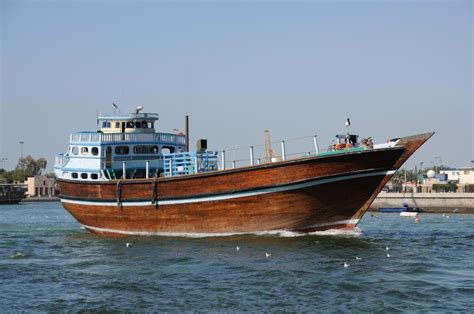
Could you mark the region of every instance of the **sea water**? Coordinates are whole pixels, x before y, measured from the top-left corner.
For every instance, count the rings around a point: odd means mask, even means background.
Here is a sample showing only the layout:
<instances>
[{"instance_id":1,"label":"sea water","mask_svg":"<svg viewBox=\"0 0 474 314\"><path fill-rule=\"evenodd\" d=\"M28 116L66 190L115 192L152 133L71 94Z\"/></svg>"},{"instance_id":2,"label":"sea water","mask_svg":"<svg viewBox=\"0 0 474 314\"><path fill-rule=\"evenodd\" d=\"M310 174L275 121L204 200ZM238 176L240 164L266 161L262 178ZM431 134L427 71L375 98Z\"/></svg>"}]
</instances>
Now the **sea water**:
<instances>
[{"instance_id":1,"label":"sea water","mask_svg":"<svg viewBox=\"0 0 474 314\"><path fill-rule=\"evenodd\" d=\"M28 204L0 206L0 308L2 312L31 311L53 312L62 311L165 311L169 312L198 311L238 312L283 311L311 312L318 311L415 311L419 312L474 311L474 216L457 214L420 214L420 221L395 214L366 214L354 232L329 231L307 235L284 231L272 233L218 237L139 237L109 238L94 235L83 229L62 208L60 203L26 203Z\"/></svg>"}]
</instances>

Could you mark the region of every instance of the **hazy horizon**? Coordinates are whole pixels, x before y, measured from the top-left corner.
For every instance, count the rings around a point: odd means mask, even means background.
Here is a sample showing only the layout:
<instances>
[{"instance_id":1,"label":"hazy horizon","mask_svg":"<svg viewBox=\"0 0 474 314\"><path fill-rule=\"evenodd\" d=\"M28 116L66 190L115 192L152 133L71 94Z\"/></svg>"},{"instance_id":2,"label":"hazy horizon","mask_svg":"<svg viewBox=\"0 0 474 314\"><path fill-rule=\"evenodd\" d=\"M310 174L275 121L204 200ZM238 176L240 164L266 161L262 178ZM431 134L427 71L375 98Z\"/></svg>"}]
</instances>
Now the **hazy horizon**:
<instances>
[{"instance_id":1,"label":"hazy horizon","mask_svg":"<svg viewBox=\"0 0 474 314\"><path fill-rule=\"evenodd\" d=\"M320 147L326 149L335 134L344 132L344 117L349 116L352 122L351 131L364 137L371 136L379 143L391 138L433 131L436 135L405 164L409 169L423 162L426 168L440 163L454 167L470 166L474 159L472 38L473 10L472 1L352 2L315 1L311 2L129 2L87 1L66 2L1 1L1 58L0 159L9 158L3 165L8 171L14 168L20 155L20 141L24 141L23 154L48 159L48 170L52 169L55 154L65 152L70 132L96 130L96 112L113 112L111 102L118 103L123 113L131 111L138 105L144 106L144 111L160 113L157 130L165 132L184 128L184 115L189 113L191 121L191 146L199 138L208 138L210 149L219 150L230 147L263 144L263 130L269 129L274 140L318 134ZM303 146L294 146L298 150L311 148L312 140Z\"/></svg>"}]
</instances>

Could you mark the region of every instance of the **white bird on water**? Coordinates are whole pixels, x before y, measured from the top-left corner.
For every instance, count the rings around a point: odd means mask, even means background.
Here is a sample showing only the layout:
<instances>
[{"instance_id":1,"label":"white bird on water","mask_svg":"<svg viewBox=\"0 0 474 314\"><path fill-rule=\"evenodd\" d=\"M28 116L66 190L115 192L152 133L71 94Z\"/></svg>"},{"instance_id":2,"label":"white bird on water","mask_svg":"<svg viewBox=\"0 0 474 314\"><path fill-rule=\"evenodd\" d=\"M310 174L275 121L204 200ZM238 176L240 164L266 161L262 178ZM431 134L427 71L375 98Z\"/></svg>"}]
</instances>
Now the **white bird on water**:
<instances>
[{"instance_id":1,"label":"white bird on water","mask_svg":"<svg viewBox=\"0 0 474 314\"><path fill-rule=\"evenodd\" d=\"M344 268L348 268L350 265L346 262L344 262Z\"/></svg>"},{"instance_id":2,"label":"white bird on water","mask_svg":"<svg viewBox=\"0 0 474 314\"><path fill-rule=\"evenodd\" d=\"M390 254L388 252L387 254L387 258L390 258Z\"/></svg>"},{"instance_id":3,"label":"white bird on water","mask_svg":"<svg viewBox=\"0 0 474 314\"><path fill-rule=\"evenodd\" d=\"M271 256L272 254L267 252L265 254L266 258L272 257Z\"/></svg>"},{"instance_id":4,"label":"white bird on water","mask_svg":"<svg viewBox=\"0 0 474 314\"><path fill-rule=\"evenodd\" d=\"M236 246L236 251L239 251L240 249L240 247L238 246Z\"/></svg>"},{"instance_id":5,"label":"white bird on water","mask_svg":"<svg viewBox=\"0 0 474 314\"><path fill-rule=\"evenodd\" d=\"M128 248L132 246L132 244L130 243L126 243L126 247Z\"/></svg>"},{"instance_id":6,"label":"white bird on water","mask_svg":"<svg viewBox=\"0 0 474 314\"><path fill-rule=\"evenodd\" d=\"M386 251L390 250L390 247L386 246Z\"/></svg>"},{"instance_id":7,"label":"white bird on water","mask_svg":"<svg viewBox=\"0 0 474 314\"><path fill-rule=\"evenodd\" d=\"M362 260L362 258L361 258L357 256L356 255L356 260Z\"/></svg>"}]
</instances>

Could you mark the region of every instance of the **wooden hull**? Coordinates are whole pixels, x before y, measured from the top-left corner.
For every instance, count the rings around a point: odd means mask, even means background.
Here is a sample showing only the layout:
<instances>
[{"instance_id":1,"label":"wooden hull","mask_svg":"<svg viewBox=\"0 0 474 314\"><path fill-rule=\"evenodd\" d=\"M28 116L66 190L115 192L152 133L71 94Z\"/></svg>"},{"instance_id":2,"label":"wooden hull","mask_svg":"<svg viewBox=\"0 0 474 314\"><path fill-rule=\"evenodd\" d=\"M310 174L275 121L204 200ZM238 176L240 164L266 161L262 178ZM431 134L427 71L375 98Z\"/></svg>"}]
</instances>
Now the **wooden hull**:
<instances>
[{"instance_id":1,"label":"wooden hull","mask_svg":"<svg viewBox=\"0 0 474 314\"><path fill-rule=\"evenodd\" d=\"M106 182L83 182L59 180L62 205L84 226L92 232L109 235L192 235L253 233L283 230L307 232L338 228L353 228L364 214L376 196L393 174L413 152L432 135L426 134L410 138L406 144L391 148L346 153L323 157L312 157L248 167L177 177L153 179L125 180Z\"/></svg>"}]
</instances>

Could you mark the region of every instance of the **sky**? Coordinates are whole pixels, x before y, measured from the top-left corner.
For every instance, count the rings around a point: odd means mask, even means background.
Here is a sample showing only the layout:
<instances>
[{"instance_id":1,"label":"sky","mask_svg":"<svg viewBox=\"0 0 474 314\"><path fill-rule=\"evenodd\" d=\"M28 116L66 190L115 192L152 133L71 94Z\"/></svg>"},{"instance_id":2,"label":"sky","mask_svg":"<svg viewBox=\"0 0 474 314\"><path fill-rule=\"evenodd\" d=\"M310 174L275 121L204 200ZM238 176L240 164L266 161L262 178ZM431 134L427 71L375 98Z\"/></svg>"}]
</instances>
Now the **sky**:
<instances>
[{"instance_id":1,"label":"sky","mask_svg":"<svg viewBox=\"0 0 474 314\"><path fill-rule=\"evenodd\" d=\"M0 72L0 159L6 169L14 169L20 154L20 141L24 141L23 154L47 158L51 171L55 154L66 151L69 133L96 129L96 113L112 113L112 102L117 103L122 112L130 112L140 104L146 111L160 113L159 131L170 132L175 128L184 129L184 115L190 115L192 146L198 138L208 138L209 149L217 150L263 144L263 130L270 129L273 141L318 134L320 148L325 149L336 134L345 132L345 115L351 118L351 132L383 142L390 138L435 131L436 135L407 162L406 167L411 168L423 162L425 167L441 163L454 167L470 166L474 159L473 60L473 5L471 1L136 1L20 1L0 0ZM287 142L287 153L312 149L312 138L297 143Z\"/></svg>"}]
</instances>

